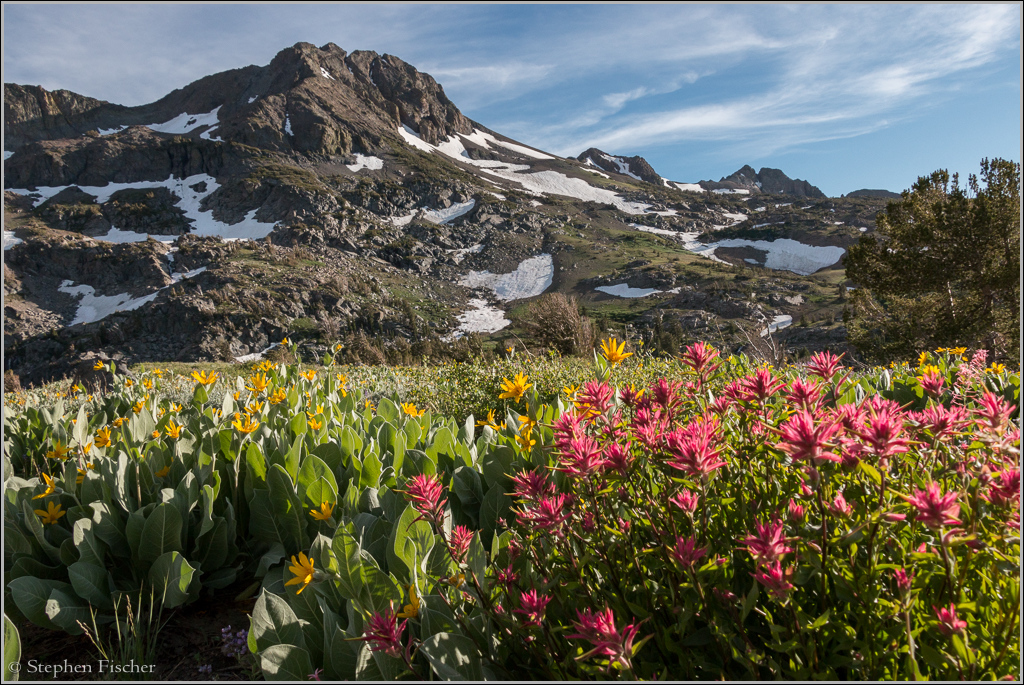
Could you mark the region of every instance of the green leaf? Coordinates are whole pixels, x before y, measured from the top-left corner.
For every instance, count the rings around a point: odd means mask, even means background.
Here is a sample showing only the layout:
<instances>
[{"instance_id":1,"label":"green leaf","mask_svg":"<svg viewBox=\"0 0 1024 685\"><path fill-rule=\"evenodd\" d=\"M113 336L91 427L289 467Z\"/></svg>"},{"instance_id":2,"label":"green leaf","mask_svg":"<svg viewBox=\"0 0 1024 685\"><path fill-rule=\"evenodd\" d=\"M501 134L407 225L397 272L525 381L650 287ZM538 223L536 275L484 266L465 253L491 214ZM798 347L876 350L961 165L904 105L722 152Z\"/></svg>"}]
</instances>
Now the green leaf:
<instances>
[{"instance_id":1,"label":"green leaf","mask_svg":"<svg viewBox=\"0 0 1024 685\"><path fill-rule=\"evenodd\" d=\"M174 608L183 604L189 599L188 592L195 570L178 551L168 551L155 560L149 571L148 578L153 587L161 593L164 608Z\"/></svg>"},{"instance_id":2,"label":"green leaf","mask_svg":"<svg viewBox=\"0 0 1024 685\"><path fill-rule=\"evenodd\" d=\"M422 575L425 571L425 563L434 544L432 525L423 519L417 520L418 514L412 505L407 505L398 521L392 526L387 550L388 570L404 585L412 585L413 569L418 564L417 574Z\"/></svg>"},{"instance_id":3,"label":"green leaf","mask_svg":"<svg viewBox=\"0 0 1024 685\"><path fill-rule=\"evenodd\" d=\"M469 638L462 635L441 632L434 634L422 642L420 650L428 659L435 673L443 680L463 680L476 681L483 680L483 670L475 643Z\"/></svg>"},{"instance_id":4,"label":"green leaf","mask_svg":"<svg viewBox=\"0 0 1024 685\"><path fill-rule=\"evenodd\" d=\"M309 653L306 649L292 644L276 644L260 652L260 666L266 680L299 681L306 681L309 675L313 673L313 668Z\"/></svg>"},{"instance_id":5,"label":"green leaf","mask_svg":"<svg viewBox=\"0 0 1024 685\"><path fill-rule=\"evenodd\" d=\"M55 589L64 589L68 591L73 591L72 587L66 583L54 580L45 580L29 576L23 576L9 581L7 584L18 610L33 623L41 627L57 631L60 627L52 622L46 612L46 605L51 593Z\"/></svg>"},{"instance_id":6,"label":"green leaf","mask_svg":"<svg viewBox=\"0 0 1024 685\"><path fill-rule=\"evenodd\" d=\"M254 641L257 651L261 652L275 645L287 644L305 647L300 621L286 601L286 600L264 589L256 601L251 618L250 638Z\"/></svg>"},{"instance_id":7,"label":"green leaf","mask_svg":"<svg viewBox=\"0 0 1024 685\"><path fill-rule=\"evenodd\" d=\"M79 561L68 567L68 575L72 586L77 594L89 603L106 608L112 608L111 590L108 580L108 573L105 568L89 563Z\"/></svg>"},{"instance_id":8,"label":"green leaf","mask_svg":"<svg viewBox=\"0 0 1024 685\"><path fill-rule=\"evenodd\" d=\"M485 575L485 571L487 563L485 551L481 539L480 533L476 532L473 536L469 549L467 557L467 565L476 578L478 583L483 591L487 594L488 584Z\"/></svg>"},{"instance_id":9,"label":"green leaf","mask_svg":"<svg viewBox=\"0 0 1024 685\"><path fill-rule=\"evenodd\" d=\"M871 465L865 461L863 460L858 462L858 468L862 471L878 486L880 486L882 482L882 478L879 472Z\"/></svg>"},{"instance_id":10,"label":"green leaf","mask_svg":"<svg viewBox=\"0 0 1024 685\"><path fill-rule=\"evenodd\" d=\"M75 594L70 588L53 588L45 605L45 613L52 622L71 635L80 635L83 631L78 622L85 623L91 619L89 608Z\"/></svg>"},{"instance_id":11,"label":"green leaf","mask_svg":"<svg viewBox=\"0 0 1024 685\"><path fill-rule=\"evenodd\" d=\"M286 538L281 540L288 552L294 554L309 547L306 532L308 514L306 516L296 493L292 479L282 466L278 464L273 464L270 469L268 475L268 483L270 487L270 497L273 513L277 518Z\"/></svg>"},{"instance_id":12,"label":"green leaf","mask_svg":"<svg viewBox=\"0 0 1024 685\"><path fill-rule=\"evenodd\" d=\"M181 533L182 521L177 508L170 504L162 503L157 505L145 520L139 545L139 559L144 562L152 562L166 553L172 551L181 552Z\"/></svg>"},{"instance_id":13,"label":"green leaf","mask_svg":"<svg viewBox=\"0 0 1024 685\"><path fill-rule=\"evenodd\" d=\"M383 682L385 679L370 649L368 644L364 642L360 646L359 650L356 655L355 671L355 679L359 681L378 681Z\"/></svg>"},{"instance_id":14,"label":"green leaf","mask_svg":"<svg viewBox=\"0 0 1024 685\"><path fill-rule=\"evenodd\" d=\"M314 454L308 454L303 461L299 470L297 482L300 495L304 495L306 501L311 504L313 508L319 509L322 502L328 502L334 505L337 501L338 484L334 474L328 465ZM319 481L325 481L327 488L322 483L313 493L309 489Z\"/></svg>"},{"instance_id":15,"label":"green leaf","mask_svg":"<svg viewBox=\"0 0 1024 685\"><path fill-rule=\"evenodd\" d=\"M4 616L3 657L3 676L5 680L18 681L18 672L17 667L12 667L13 664L20 664L21 656L21 647L20 636L16 626L5 614Z\"/></svg>"},{"instance_id":16,"label":"green leaf","mask_svg":"<svg viewBox=\"0 0 1024 685\"><path fill-rule=\"evenodd\" d=\"M759 596L759 584L755 581L751 589L745 599L744 599L741 611L741 623L743 623L750 612L756 604Z\"/></svg>"}]
</instances>

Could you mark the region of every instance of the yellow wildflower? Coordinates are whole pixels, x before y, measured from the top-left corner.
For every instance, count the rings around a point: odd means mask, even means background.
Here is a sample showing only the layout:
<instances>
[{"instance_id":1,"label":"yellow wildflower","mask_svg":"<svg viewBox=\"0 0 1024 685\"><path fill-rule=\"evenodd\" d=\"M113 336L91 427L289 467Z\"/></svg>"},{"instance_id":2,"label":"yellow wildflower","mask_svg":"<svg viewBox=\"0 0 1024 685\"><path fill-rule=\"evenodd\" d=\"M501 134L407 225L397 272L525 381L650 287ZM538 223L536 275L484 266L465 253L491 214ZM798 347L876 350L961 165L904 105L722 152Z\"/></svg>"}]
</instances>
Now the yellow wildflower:
<instances>
[{"instance_id":1,"label":"yellow wildflower","mask_svg":"<svg viewBox=\"0 0 1024 685\"><path fill-rule=\"evenodd\" d=\"M918 360L918 366L923 366L928 360L930 356L926 350L920 353Z\"/></svg>"},{"instance_id":2,"label":"yellow wildflower","mask_svg":"<svg viewBox=\"0 0 1024 685\"><path fill-rule=\"evenodd\" d=\"M992 374L1002 374L1006 369L1005 365L999 363L993 362L985 371Z\"/></svg>"},{"instance_id":3,"label":"yellow wildflower","mask_svg":"<svg viewBox=\"0 0 1024 685\"><path fill-rule=\"evenodd\" d=\"M48 474L42 473L41 475L46 485L46 488L44 492L40 494L33 497L32 499L39 499L44 498L54 493L56 488L55 484Z\"/></svg>"},{"instance_id":4,"label":"yellow wildflower","mask_svg":"<svg viewBox=\"0 0 1024 685\"><path fill-rule=\"evenodd\" d=\"M145 406L145 400L140 400L133 405L132 409L135 414L139 414Z\"/></svg>"},{"instance_id":5,"label":"yellow wildflower","mask_svg":"<svg viewBox=\"0 0 1024 685\"><path fill-rule=\"evenodd\" d=\"M171 403L170 406L170 410L174 412L181 412L182 410L182 405L178 403Z\"/></svg>"},{"instance_id":6,"label":"yellow wildflower","mask_svg":"<svg viewBox=\"0 0 1024 685\"><path fill-rule=\"evenodd\" d=\"M289 345L290 343L289 339L286 337L282 339L281 344L282 345Z\"/></svg>"},{"instance_id":7,"label":"yellow wildflower","mask_svg":"<svg viewBox=\"0 0 1024 685\"><path fill-rule=\"evenodd\" d=\"M417 410L416 404L410 403L401 403L401 407L405 414L415 417L422 417L426 410Z\"/></svg>"},{"instance_id":8,"label":"yellow wildflower","mask_svg":"<svg viewBox=\"0 0 1024 685\"><path fill-rule=\"evenodd\" d=\"M517 403L521 400L526 391L533 385L526 382L529 378L525 375L517 373L512 381L503 377L501 387L504 392L499 395L499 399L514 399Z\"/></svg>"},{"instance_id":9,"label":"yellow wildflower","mask_svg":"<svg viewBox=\"0 0 1024 685\"><path fill-rule=\"evenodd\" d=\"M134 383L135 382L131 379L127 379L125 382L125 387L129 388L133 387Z\"/></svg>"},{"instance_id":10,"label":"yellow wildflower","mask_svg":"<svg viewBox=\"0 0 1024 685\"><path fill-rule=\"evenodd\" d=\"M578 392L580 386L574 385L567 385L562 388L562 392L565 394L568 399L573 400Z\"/></svg>"},{"instance_id":11,"label":"yellow wildflower","mask_svg":"<svg viewBox=\"0 0 1024 685\"><path fill-rule=\"evenodd\" d=\"M158 477L162 478L168 475L170 471L170 466L167 466L157 471L154 475Z\"/></svg>"},{"instance_id":12,"label":"yellow wildflower","mask_svg":"<svg viewBox=\"0 0 1024 685\"><path fill-rule=\"evenodd\" d=\"M249 434L255 431L259 427L260 423L253 420L253 418L247 414L244 415L244 422L243 420L242 415L236 412L235 415L235 419L232 424L238 431L244 434Z\"/></svg>"},{"instance_id":13,"label":"yellow wildflower","mask_svg":"<svg viewBox=\"0 0 1024 685\"><path fill-rule=\"evenodd\" d=\"M159 407L158 410L158 417L161 418L166 414L167 410L163 407Z\"/></svg>"},{"instance_id":14,"label":"yellow wildflower","mask_svg":"<svg viewBox=\"0 0 1024 685\"><path fill-rule=\"evenodd\" d=\"M129 419L122 417L118 417L114 419L113 424L115 427L119 428ZM97 442L98 446L103 446L98 444Z\"/></svg>"},{"instance_id":15,"label":"yellow wildflower","mask_svg":"<svg viewBox=\"0 0 1024 685\"><path fill-rule=\"evenodd\" d=\"M410 585L408 589L410 598L410 604L405 605L400 613L397 614L397 618L418 618L418 610L421 602L416 592L415 586Z\"/></svg>"},{"instance_id":16,"label":"yellow wildflower","mask_svg":"<svg viewBox=\"0 0 1024 685\"><path fill-rule=\"evenodd\" d=\"M151 436L155 441L155 439L159 439L161 434L159 430L155 430L151 432Z\"/></svg>"},{"instance_id":17,"label":"yellow wildflower","mask_svg":"<svg viewBox=\"0 0 1024 685\"><path fill-rule=\"evenodd\" d=\"M78 474L76 478L76 484L82 484L84 480L86 472L84 469L77 469Z\"/></svg>"},{"instance_id":18,"label":"yellow wildflower","mask_svg":"<svg viewBox=\"0 0 1024 685\"><path fill-rule=\"evenodd\" d=\"M46 458L53 458L63 460L67 460L69 451L65 445L58 441L56 441L53 450L46 453Z\"/></svg>"},{"instance_id":19,"label":"yellow wildflower","mask_svg":"<svg viewBox=\"0 0 1024 685\"><path fill-rule=\"evenodd\" d=\"M245 412L248 414L253 415L261 413L263 408L263 402L254 402L249 404L245 408Z\"/></svg>"},{"instance_id":20,"label":"yellow wildflower","mask_svg":"<svg viewBox=\"0 0 1024 685\"><path fill-rule=\"evenodd\" d=\"M614 338L610 338L602 342L601 347L604 358L614 367L618 365L624 360L633 354L624 352L625 348L625 342L619 343Z\"/></svg>"},{"instance_id":21,"label":"yellow wildflower","mask_svg":"<svg viewBox=\"0 0 1024 685\"><path fill-rule=\"evenodd\" d=\"M315 370L310 369L299 374L308 381L312 382L316 378L316 374Z\"/></svg>"},{"instance_id":22,"label":"yellow wildflower","mask_svg":"<svg viewBox=\"0 0 1024 685\"><path fill-rule=\"evenodd\" d=\"M249 385L246 386L248 390L253 393L262 393L269 387L270 381L265 374L255 374L249 378Z\"/></svg>"},{"instance_id":23,"label":"yellow wildflower","mask_svg":"<svg viewBox=\"0 0 1024 685\"><path fill-rule=\"evenodd\" d=\"M285 582L285 586L302 584L302 586L297 592L298 595L306 588L313 579L314 573L314 569L313 560L307 557L304 553L300 552L297 559L295 555L291 557L292 564L288 569L295 577Z\"/></svg>"},{"instance_id":24,"label":"yellow wildflower","mask_svg":"<svg viewBox=\"0 0 1024 685\"><path fill-rule=\"evenodd\" d=\"M151 372L159 378L162 378L164 371L161 369L155 369Z\"/></svg>"},{"instance_id":25,"label":"yellow wildflower","mask_svg":"<svg viewBox=\"0 0 1024 685\"><path fill-rule=\"evenodd\" d=\"M111 432L109 426L98 429L95 435L95 445L101 448L109 446L111 443Z\"/></svg>"},{"instance_id":26,"label":"yellow wildflower","mask_svg":"<svg viewBox=\"0 0 1024 685\"><path fill-rule=\"evenodd\" d=\"M264 372L268 372L274 368L274 364L268 360L263 360L256 367L258 371Z\"/></svg>"},{"instance_id":27,"label":"yellow wildflower","mask_svg":"<svg viewBox=\"0 0 1024 685\"><path fill-rule=\"evenodd\" d=\"M531 432L528 431L524 433L517 435L515 439L523 450L530 450L535 446L537 441L531 437Z\"/></svg>"},{"instance_id":28,"label":"yellow wildflower","mask_svg":"<svg viewBox=\"0 0 1024 685\"><path fill-rule=\"evenodd\" d=\"M181 431L183 427L182 425L177 425L171 420L167 425L165 430L168 437L175 439L179 439Z\"/></svg>"},{"instance_id":29,"label":"yellow wildflower","mask_svg":"<svg viewBox=\"0 0 1024 685\"><path fill-rule=\"evenodd\" d=\"M146 390L151 390L153 387L153 381L149 379L145 379L144 381L143 379L143 385Z\"/></svg>"},{"instance_id":30,"label":"yellow wildflower","mask_svg":"<svg viewBox=\"0 0 1024 685\"><path fill-rule=\"evenodd\" d=\"M34 510L34 512L41 517L43 524L55 524L60 517L64 516L66 512L62 510L61 505L50 501L47 505L47 510Z\"/></svg>"},{"instance_id":31,"label":"yellow wildflower","mask_svg":"<svg viewBox=\"0 0 1024 685\"><path fill-rule=\"evenodd\" d=\"M370 409L371 411L375 411L375 406L371 400L366 400L364 403L364 408Z\"/></svg>"},{"instance_id":32,"label":"yellow wildflower","mask_svg":"<svg viewBox=\"0 0 1024 685\"><path fill-rule=\"evenodd\" d=\"M451 585L456 587L460 586L465 583L465 576L461 573L457 574L445 579L446 582Z\"/></svg>"},{"instance_id":33,"label":"yellow wildflower","mask_svg":"<svg viewBox=\"0 0 1024 685\"><path fill-rule=\"evenodd\" d=\"M94 365L93 369L96 370L102 370L104 367L103 361L97 360Z\"/></svg>"},{"instance_id":34,"label":"yellow wildflower","mask_svg":"<svg viewBox=\"0 0 1024 685\"><path fill-rule=\"evenodd\" d=\"M520 426L520 433L525 429L526 433L531 432L538 422L528 416L519 416L518 421L522 424L524 424Z\"/></svg>"},{"instance_id":35,"label":"yellow wildflower","mask_svg":"<svg viewBox=\"0 0 1024 685\"><path fill-rule=\"evenodd\" d=\"M314 510L310 511L310 515L315 519L319 521L326 521L331 518L333 513L334 503L322 502L319 510Z\"/></svg>"},{"instance_id":36,"label":"yellow wildflower","mask_svg":"<svg viewBox=\"0 0 1024 685\"><path fill-rule=\"evenodd\" d=\"M308 425L311 430L318 431L323 427L324 423L322 420L319 420L311 418L308 421Z\"/></svg>"},{"instance_id":37,"label":"yellow wildflower","mask_svg":"<svg viewBox=\"0 0 1024 685\"><path fill-rule=\"evenodd\" d=\"M192 372L192 378L199 384L205 386L213 385L219 378L219 373L212 371L209 372L205 371L200 372Z\"/></svg>"},{"instance_id":38,"label":"yellow wildflower","mask_svg":"<svg viewBox=\"0 0 1024 685\"><path fill-rule=\"evenodd\" d=\"M287 394L283 388L279 388L268 397L268 401L273 405L283 402L287 399Z\"/></svg>"}]
</instances>

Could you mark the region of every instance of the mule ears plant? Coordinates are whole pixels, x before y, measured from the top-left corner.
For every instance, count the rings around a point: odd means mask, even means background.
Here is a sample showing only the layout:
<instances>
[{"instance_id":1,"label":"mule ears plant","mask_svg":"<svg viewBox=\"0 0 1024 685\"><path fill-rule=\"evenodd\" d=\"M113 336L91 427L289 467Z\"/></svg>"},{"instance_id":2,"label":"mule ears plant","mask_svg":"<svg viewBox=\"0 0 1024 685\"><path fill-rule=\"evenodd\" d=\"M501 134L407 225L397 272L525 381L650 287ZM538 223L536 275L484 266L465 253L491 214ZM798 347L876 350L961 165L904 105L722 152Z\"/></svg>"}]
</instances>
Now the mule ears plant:
<instances>
[{"instance_id":1,"label":"mule ears plant","mask_svg":"<svg viewBox=\"0 0 1024 685\"><path fill-rule=\"evenodd\" d=\"M964 346L988 349L990 360L1013 355L1019 350L1020 298L1020 164L997 158L982 160L980 178L972 174L963 189L957 177L942 169L919 179L899 200L891 202L877 217L877 233L861 237L859 244L850 247L846 260L846 274L858 286L851 297L848 326L849 341L866 357L875 361L913 357L919 350L940 347Z\"/></svg>"}]
</instances>

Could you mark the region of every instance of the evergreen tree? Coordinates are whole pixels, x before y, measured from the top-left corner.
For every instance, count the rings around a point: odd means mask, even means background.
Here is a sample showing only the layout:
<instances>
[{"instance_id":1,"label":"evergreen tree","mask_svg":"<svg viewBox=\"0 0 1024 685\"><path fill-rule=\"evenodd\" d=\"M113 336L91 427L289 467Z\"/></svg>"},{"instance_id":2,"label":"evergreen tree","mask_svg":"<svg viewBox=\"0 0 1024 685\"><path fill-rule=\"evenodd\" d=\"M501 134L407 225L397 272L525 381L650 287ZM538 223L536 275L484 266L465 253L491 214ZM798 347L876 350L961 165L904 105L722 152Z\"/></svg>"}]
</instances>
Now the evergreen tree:
<instances>
[{"instance_id":1,"label":"evergreen tree","mask_svg":"<svg viewBox=\"0 0 1024 685\"><path fill-rule=\"evenodd\" d=\"M959 346L988 349L991 361L1000 358L1018 361L1020 340L1020 164L996 158L982 160L980 179L972 174L965 189L960 187L958 177L941 170L920 179L876 217L877 233L861 237L859 244L851 247L846 259L846 274L859 288L851 294L848 321L848 340L869 360L909 359L922 350Z\"/></svg>"}]
</instances>

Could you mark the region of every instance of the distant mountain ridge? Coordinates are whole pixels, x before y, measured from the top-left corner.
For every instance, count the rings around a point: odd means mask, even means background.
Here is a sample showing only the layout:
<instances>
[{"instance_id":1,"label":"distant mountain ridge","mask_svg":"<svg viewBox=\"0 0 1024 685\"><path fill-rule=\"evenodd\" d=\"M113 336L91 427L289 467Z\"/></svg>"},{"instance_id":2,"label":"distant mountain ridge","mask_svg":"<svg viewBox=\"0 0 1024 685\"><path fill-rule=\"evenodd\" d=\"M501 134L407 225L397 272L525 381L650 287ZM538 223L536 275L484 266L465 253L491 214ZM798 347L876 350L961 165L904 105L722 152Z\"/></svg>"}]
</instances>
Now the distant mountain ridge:
<instances>
[{"instance_id":1,"label":"distant mountain ridge","mask_svg":"<svg viewBox=\"0 0 1024 685\"><path fill-rule=\"evenodd\" d=\"M887 190L879 189L859 189L846 194L842 197L867 197L893 199L902 199L902 194Z\"/></svg>"},{"instance_id":2,"label":"distant mountain ridge","mask_svg":"<svg viewBox=\"0 0 1024 685\"><path fill-rule=\"evenodd\" d=\"M745 190L752 194L761 193L790 195L795 197L822 198L828 197L820 190L806 181L798 179L792 179L779 169L763 167L758 173L750 165L745 165L731 175L724 177L719 182L709 181L701 181L700 185L708 190Z\"/></svg>"}]
</instances>

